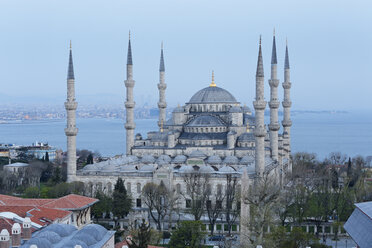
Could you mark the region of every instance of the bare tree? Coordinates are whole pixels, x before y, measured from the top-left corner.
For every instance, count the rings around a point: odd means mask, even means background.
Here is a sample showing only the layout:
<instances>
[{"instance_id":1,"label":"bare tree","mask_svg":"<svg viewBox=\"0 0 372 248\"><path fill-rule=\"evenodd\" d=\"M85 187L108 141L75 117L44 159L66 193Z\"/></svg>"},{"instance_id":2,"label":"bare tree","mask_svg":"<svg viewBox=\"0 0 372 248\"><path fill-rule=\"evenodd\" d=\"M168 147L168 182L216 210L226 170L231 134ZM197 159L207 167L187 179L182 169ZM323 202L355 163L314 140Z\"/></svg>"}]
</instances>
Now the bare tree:
<instances>
[{"instance_id":1,"label":"bare tree","mask_svg":"<svg viewBox=\"0 0 372 248\"><path fill-rule=\"evenodd\" d=\"M325 162L330 164L333 165L340 165L345 164L346 160L347 160L347 156L344 154L340 152L331 152L325 160Z\"/></svg>"},{"instance_id":2,"label":"bare tree","mask_svg":"<svg viewBox=\"0 0 372 248\"><path fill-rule=\"evenodd\" d=\"M262 178L256 178L254 184L249 189L247 194L243 196L243 200L250 206L250 218L248 224L248 228L251 234L250 237L250 242L253 244L262 244L265 227L269 226L273 221L273 207L276 203L278 199L280 188L276 183L274 179L270 178L270 176L265 173Z\"/></svg>"},{"instance_id":3,"label":"bare tree","mask_svg":"<svg viewBox=\"0 0 372 248\"><path fill-rule=\"evenodd\" d=\"M190 209L190 213L193 215L195 220L199 220L204 212L204 205L205 207L207 197L209 180L209 175L206 173L201 173L196 171L194 172L184 174L183 177L186 187L187 192L182 194L186 201L186 207Z\"/></svg>"},{"instance_id":4,"label":"bare tree","mask_svg":"<svg viewBox=\"0 0 372 248\"><path fill-rule=\"evenodd\" d=\"M239 199L239 194L237 191L237 179L236 175L232 174L227 174L226 177L226 186L225 195L226 200L225 219L227 224L228 232L229 236L231 233L232 225L235 224L236 220L239 215L240 211L238 208L239 204L238 205Z\"/></svg>"},{"instance_id":5,"label":"bare tree","mask_svg":"<svg viewBox=\"0 0 372 248\"><path fill-rule=\"evenodd\" d=\"M206 206L206 208L211 228L210 233L212 236L214 233L214 226L218 218L222 217L221 216L222 211L223 207L223 202L225 198L225 194L222 192L216 192L212 196L212 193L209 187L208 188Z\"/></svg>"}]
</instances>

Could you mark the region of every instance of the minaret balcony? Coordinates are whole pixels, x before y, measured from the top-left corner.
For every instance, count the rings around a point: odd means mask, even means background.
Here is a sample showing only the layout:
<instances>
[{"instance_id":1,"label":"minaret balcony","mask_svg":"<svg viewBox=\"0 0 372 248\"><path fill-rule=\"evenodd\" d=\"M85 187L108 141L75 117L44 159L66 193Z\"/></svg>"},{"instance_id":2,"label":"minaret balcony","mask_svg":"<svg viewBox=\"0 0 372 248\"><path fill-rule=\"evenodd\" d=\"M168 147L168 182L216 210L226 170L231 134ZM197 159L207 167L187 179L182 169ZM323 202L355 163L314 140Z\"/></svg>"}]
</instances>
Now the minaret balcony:
<instances>
[{"instance_id":1,"label":"minaret balcony","mask_svg":"<svg viewBox=\"0 0 372 248\"><path fill-rule=\"evenodd\" d=\"M283 88L286 89L290 89L291 87L291 83L289 82L284 82L283 84Z\"/></svg>"},{"instance_id":2,"label":"minaret balcony","mask_svg":"<svg viewBox=\"0 0 372 248\"><path fill-rule=\"evenodd\" d=\"M292 102L287 100L288 101L283 101L282 104L283 107L286 108L290 108L292 106Z\"/></svg>"},{"instance_id":3,"label":"minaret balcony","mask_svg":"<svg viewBox=\"0 0 372 248\"><path fill-rule=\"evenodd\" d=\"M135 102L131 101L126 101L125 103L125 107L129 109L131 109L135 107Z\"/></svg>"},{"instance_id":4,"label":"minaret balcony","mask_svg":"<svg viewBox=\"0 0 372 248\"><path fill-rule=\"evenodd\" d=\"M74 101L69 101L65 102L65 109L68 110L76 110L77 108L78 103Z\"/></svg>"},{"instance_id":5,"label":"minaret balcony","mask_svg":"<svg viewBox=\"0 0 372 248\"><path fill-rule=\"evenodd\" d=\"M283 120L282 123L283 127L288 127L292 126L292 121L290 120Z\"/></svg>"},{"instance_id":6,"label":"minaret balcony","mask_svg":"<svg viewBox=\"0 0 372 248\"><path fill-rule=\"evenodd\" d=\"M253 102L253 103L255 110L264 110L266 106L266 101L260 100L256 101Z\"/></svg>"},{"instance_id":7,"label":"minaret balcony","mask_svg":"<svg viewBox=\"0 0 372 248\"><path fill-rule=\"evenodd\" d=\"M269 124L269 129L272 131L278 131L280 128L280 126L278 122L276 123Z\"/></svg>"},{"instance_id":8,"label":"minaret balcony","mask_svg":"<svg viewBox=\"0 0 372 248\"><path fill-rule=\"evenodd\" d=\"M65 132L66 136L76 136L78 132L78 128L74 127L67 127L69 128L65 128Z\"/></svg>"},{"instance_id":9,"label":"minaret balcony","mask_svg":"<svg viewBox=\"0 0 372 248\"><path fill-rule=\"evenodd\" d=\"M270 87L278 87L279 83L279 79L269 79L269 83Z\"/></svg>"},{"instance_id":10,"label":"minaret balcony","mask_svg":"<svg viewBox=\"0 0 372 248\"><path fill-rule=\"evenodd\" d=\"M266 131L265 127L261 126L260 127L256 127L254 130L254 135L257 137L265 137L266 135Z\"/></svg>"},{"instance_id":11,"label":"minaret balcony","mask_svg":"<svg viewBox=\"0 0 372 248\"><path fill-rule=\"evenodd\" d=\"M158 89L161 90L166 90L167 86L167 85L163 83L159 83L158 85Z\"/></svg>"},{"instance_id":12,"label":"minaret balcony","mask_svg":"<svg viewBox=\"0 0 372 248\"><path fill-rule=\"evenodd\" d=\"M269 107L273 109L275 109L279 108L280 102L277 100L271 100L269 103Z\"/></svg>"},{"instance_id":13,"label":"minaret balcony","mask_svg":"<svg viewBox=\"0 0 372 248\"><path fill-rule=\"evenodd\" d=\"M133 80L125 80L125 87L129 88L133 88L135 84L135 81Z\"/></svg>"},{"instance_id":14,"label":"minaret balcony","mask_svg":"<svg viewBox=\"0 0 372 248\"><path fill-rule=\"evenodd\" d=\"M135 129L135 124L133 123L126 123L125 125L125 129L130 130L131 130Z\"/></svg>"},{"instance_id":15,"label":"minaret balcony","mask_svg":"<svg viewBox=\"0 0 372 248\"><path fill-rule=\"evenodd\" d=\"M158 102L158 108L166 108L167 106L166 102Z\"/></svg>"}]
</instances>

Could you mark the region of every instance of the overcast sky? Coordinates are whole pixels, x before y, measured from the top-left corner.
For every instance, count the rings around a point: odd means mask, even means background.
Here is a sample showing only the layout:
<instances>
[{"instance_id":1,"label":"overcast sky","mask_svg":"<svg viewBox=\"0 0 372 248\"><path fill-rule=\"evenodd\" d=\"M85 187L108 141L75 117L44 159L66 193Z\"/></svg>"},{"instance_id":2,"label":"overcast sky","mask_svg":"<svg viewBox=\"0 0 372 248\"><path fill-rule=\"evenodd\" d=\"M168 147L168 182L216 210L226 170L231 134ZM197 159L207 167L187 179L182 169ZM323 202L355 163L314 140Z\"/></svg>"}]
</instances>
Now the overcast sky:
<instances>
[{"instance_id":1,"label":"overcast sky","mask_svg":"<svg viewBox=\"0 0 372 248\"><path fill-rule=\"evenodd\" d=\"M217 85L228 90L242 103L251 107L254 96L255 78L259 35L262 33L266 91L265 96L269 100L269 89L268 85L273 27L276 29L279 76L282 82L286 36L288 38L291 72L293 109L372 110L371 98L372 92L371 72L372 68L372 0L314 0L308 1L288 0L256 1L244 0L214 1L190 0L131 0L84 1L70 0L59 1L43 0L0 0L0 95L4 98L17 97L31 98L35 103L43 102L45 98L55 98L56 104L62 104L65 97L69 39L72 39L75 71L77 100L92 96L124 101L125 91L124 82L128 35L128 30L132 31L132 43L136 102L140 103L150 96L149 102L156 102L160 51L160 43L164 42L168 107L187 102L195 92L209 85L212 70L214 70ZM279 92L281 100L283 91L281 86Z\"/></svg>"}]
</instances>

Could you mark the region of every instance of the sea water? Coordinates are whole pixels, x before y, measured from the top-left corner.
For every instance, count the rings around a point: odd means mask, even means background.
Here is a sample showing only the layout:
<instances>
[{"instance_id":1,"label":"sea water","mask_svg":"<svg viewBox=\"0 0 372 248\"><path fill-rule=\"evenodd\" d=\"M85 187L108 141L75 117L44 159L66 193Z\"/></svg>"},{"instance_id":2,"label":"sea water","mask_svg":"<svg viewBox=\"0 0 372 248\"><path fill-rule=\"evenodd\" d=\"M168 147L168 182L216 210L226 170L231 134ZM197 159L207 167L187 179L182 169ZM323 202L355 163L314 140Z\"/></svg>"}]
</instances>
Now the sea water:
<instances>
[{"instance_id":1,"label":"sea water","mask_svg":"<svg viewBox=\"0 0 372 248\"><path fill-rule=\"evenodd\" d=\"M333 113L325 112L323 113L296 113L291 116L293 124L291 131L292 143L292 152L298 152L302 151L316 153L321 160L331 152L339 151L350 156L360 155L367 156L372 155L372 117L371 113ZM124 121L120 119L106 119L92 118L90 119L77 119L77 126L79 130L77 137L77 148L97 151L103 156L111 156L125 153L125 134ZM19 121L0 124L0 143L6 143L20 145L30 145L36 141L45 142L58 149L66 150L66 138L64 131L66 124L65 120L47 120L45 121ZM141 133L144 138L148 131L157 130L157 119L137 119L135 133ZM265 123L269 122L268 116Z\"/></svg>"}]
</instances>

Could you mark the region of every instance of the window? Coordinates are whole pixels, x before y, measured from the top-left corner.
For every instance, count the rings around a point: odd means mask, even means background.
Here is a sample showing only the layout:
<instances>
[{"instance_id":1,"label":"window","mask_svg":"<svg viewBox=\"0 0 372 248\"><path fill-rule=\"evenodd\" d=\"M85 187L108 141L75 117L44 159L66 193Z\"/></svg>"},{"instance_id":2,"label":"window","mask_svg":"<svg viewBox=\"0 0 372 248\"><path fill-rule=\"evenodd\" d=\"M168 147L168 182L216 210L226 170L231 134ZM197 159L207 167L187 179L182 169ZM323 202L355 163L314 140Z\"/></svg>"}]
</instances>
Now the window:
<instances>
[{"instance_id":1,"label":"window","mask_svg":"<svg viewBox=\"0 0 372 248\"><path fill-rule=\"evenodd\" d=\"M211 207L211 200L207 200L206 205L207 209L210 209Z\"/></svg>"},{"instance_id":2,"label":"window","mask_svg":"<svg viewBox=\"0 0 372 248\"><path fill-rule=\"evenodd\" d=\"M181 192L181 185L179 184L176 185L176 190L177 194L180 194Z\"/></svg>"},{"instance_id":3,"label":"window","mask_svg":"<svg viewBox=\"0 0 372 248\"><path fill-rule=\"evenodd\" d=\"M131 184L129 181L127 184L127 191L130 195L131 193Z\"/></svg>"},{"instance_id":4,"label":"window","mask_svg":"<svg viewBox=\"0 0 372 248\"><path fill-rule=\"evenodd\" d=\"M139 183L137 183L137 193L140 194L141 194L141 184Z\"/></svg>"},{"instance_id":5,"label":"window","mask_svg":"<svg viewBox=\"0 0 372 248\"><path fill-rule=\"evenodd\" d=\"M207 193L206 191L207 195L211 195L211 185L209 184L207 184Z\"/></svg>"},{"instance_id":6,"label":"window","mask_svg":"<svg viewBox=\"0 0 372 248\"><path fill-rule=\"evenodd\" d=\"M190 199L186 199L186 208L191 208L191 200Z\"/></svg>"},{"instance_id":7,"label":"window","mask_svg":"<svg viewBox=\"0 0 372 248\"><path fill-rule=\"evenodd\" d=\"M222 194L222 186L223 185L219 184L217 186L217 194L220 195Z\"/></svg>"},{"instance_id":8,"label":"window","mask_svg":"<svg viewBox=\"0 0 372 248\"><path fill-rule=\"evenodd\" d=\"M136 200L136 207L141 208L141 199L139 198L137 199Z\"/></svg>"}]
</instances>

